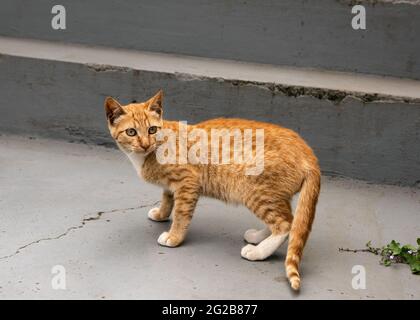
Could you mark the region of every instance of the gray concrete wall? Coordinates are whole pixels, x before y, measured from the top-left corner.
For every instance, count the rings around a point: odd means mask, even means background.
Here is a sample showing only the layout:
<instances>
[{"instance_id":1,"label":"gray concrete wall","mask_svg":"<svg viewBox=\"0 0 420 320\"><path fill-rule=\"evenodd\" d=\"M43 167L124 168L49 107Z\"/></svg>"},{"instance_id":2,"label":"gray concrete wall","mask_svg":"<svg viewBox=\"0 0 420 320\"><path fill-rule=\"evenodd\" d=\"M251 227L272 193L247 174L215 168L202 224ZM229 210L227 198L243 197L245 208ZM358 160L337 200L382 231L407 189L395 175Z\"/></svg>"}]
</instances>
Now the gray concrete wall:
<instances>
[{"instance_id":1,"label":"gray concrete wall","mask_svg":"<svg viewBox=\"0 0 420 320\"><path fill-rule=\"evenodd\" d=\"M28 135L33 135L106 145L113 145L106 127L103 105L104 98L109 95L117 97L124 103L147 98L160 88L166 90L165 114L168 119L186 120L190 123L219 116L248 118L273 122L296 130L305 138L319 156L322 169L326 173L342 175L376 182L420 186L420 104L417 100L410 103L394 100L383 100L370 96L366 98L347 95L338 96L332 92L320 95L320 91L302 90L285 90L268 85L167 73L145 71L114 67L95 67L83 64L59 62L8 56L0 56L0 131Z\"/></svg>"},{"instance_id":2,"label":"gray concrete wall","mask_svg":"<svg viewBox=\"0 0 420 320\"><path fill-rule=\"evenodd\" d=\"M263 1L218 0L214 1L196 0L167 1L161 0L129 0L123 1L101 0L66 0L58 1L67 8L67 31L54 31L51 27L51 7L58 2L52 0L2 0L0 14L0 35L44 39L128 48L150 51L174 53L303 67L322 68L346 71L379 74L420 79L420 38L420 5L413 5L396 1L374 0L359 1L347 0L320 0L314 1L300 0ZM357 32L351 28L351 4L365 3L367 12L367 30Z\"/></svg>"}]
</instances>

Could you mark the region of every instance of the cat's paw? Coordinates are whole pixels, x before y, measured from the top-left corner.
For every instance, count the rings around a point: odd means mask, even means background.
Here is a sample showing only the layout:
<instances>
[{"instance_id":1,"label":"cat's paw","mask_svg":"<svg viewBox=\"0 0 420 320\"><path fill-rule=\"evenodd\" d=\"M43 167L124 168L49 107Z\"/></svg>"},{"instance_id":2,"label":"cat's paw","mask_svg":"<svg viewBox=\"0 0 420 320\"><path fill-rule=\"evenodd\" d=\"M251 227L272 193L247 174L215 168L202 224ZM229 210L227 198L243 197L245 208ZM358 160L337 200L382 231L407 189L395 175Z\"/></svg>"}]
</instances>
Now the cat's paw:
<instances>
[{"instance_id":1,"label":"cat's paw","mask_svg":"<svg viewBox=\"0 0 420 320\"><path fill-rule=\"evenodd\" d=\"M259 235L258 230L254 229L248 229L244 234L244 238L246 242L253 244L257 244L263 240L264 239L259 239L262 237L260 236Z\"/></svg>"},{"instance_id":2,"label":"cat's paw","mask_svg":"<svg viewBox=\"0 0 420 320\"><path fill-rule=\"evenodd\" d=\"M244 234L244 238L246 242L253 244L258 244L265 239L270 236L271 232L266 226L265 228L260 230L252 229L247 230Z\"/></svg>"},{"instance_id":3,"label":"cat's paw","mask_svg":"<svg viewBox=\"0 0 420 320\"><path fill-rule=\"evenodd\" d=\"M253 261L262 260L261 255L258 248L259 247L249 244L242 248L241 252L241 256L246 259L249 260Z\"/></svg>"},{"instance_id":4,"label":"cat's paw","mask_svg":"<svg viewBox=\"0 0 420 320\"><path fill-rule=\"evenodd\" d=\"M162 218L160 214L160 211L159 207L157 207L150 210L149 210L148 214L148 218L154 221L163 222L161 221L166 221L170 218L168 217Z\"/></svg>"},{"instance_id":5,"label":"cat's paw","mask_svg":"<svg viewBox=\"0 0 420 320\"><path fill-rule=\"evenodd\" d=\"M159 236L158 241L158 243L163 246L170 247L175 247L179 245L182 241L181 241L175 237L171 236L169 232L164 232Z\"/></svg>"}]
</instances>

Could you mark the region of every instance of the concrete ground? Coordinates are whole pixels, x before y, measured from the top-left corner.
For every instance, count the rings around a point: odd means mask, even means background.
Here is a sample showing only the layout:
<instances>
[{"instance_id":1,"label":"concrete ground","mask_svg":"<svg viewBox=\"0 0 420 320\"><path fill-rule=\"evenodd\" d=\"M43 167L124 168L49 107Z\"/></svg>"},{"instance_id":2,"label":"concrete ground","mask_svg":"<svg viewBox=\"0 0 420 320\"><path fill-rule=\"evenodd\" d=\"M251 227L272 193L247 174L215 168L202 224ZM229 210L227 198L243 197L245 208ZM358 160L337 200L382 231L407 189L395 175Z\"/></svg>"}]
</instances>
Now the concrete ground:
<instances>
[{"instance_id":1,"label":"concrete ground","mask_svg":"<svg viewBox=\"0 0 420 320\"><path fill-rule=\"evenodd\" d=\"M420 189L375 185L353 180L324 177L317 216L305 253L302 266L302 289L299 295L292 293L285 278L284 268L285 246L274 256L263 262L250 262L240 258L240 250L244 243L242 236L247 229L258 227L259 221L244 208L229 206L215 200L205 199L200 200L187 240L181 247L173 249L159 246L156 241L160 233L168 229L169 223L156 223L148 220L146 214L160 199L160 190L139 180L130 164L119 151L100 147L57 141L1 135L0 143L0 299L124 299L316 299L420 299L420 276L413 276L405 264L387 268L379 264L379 258L367 253L343 253L338 251L338 247L363 248L368 239L378 246L395 239L405 243L414 243L420 234ZM55 265L64 265L66 272L66 290L53 290L51 283L54 276L51 271ZM352 289L353 265L363 265L366 271L366 290Z\"/></svg>"}]
</instances>

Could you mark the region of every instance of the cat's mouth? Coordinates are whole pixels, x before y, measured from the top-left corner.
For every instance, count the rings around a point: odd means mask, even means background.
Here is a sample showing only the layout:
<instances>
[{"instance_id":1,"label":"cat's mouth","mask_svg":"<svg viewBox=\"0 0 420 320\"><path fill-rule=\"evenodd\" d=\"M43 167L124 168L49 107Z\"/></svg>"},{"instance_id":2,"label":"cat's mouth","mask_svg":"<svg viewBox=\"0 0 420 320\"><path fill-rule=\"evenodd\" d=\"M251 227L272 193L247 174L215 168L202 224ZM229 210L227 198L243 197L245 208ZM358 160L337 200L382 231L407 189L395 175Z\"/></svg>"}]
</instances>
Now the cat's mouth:
<instances>
[{"instance_id":1,"label":"cat's mouth","mask_svg":"<svg viewBox=\"0 0 420 320\"><path fill-rule=\"evenodd\" d=\"M154 144L152 145L151 145L145 149L146 148L132 148L131 152L133 153L147 155L154 151L156 149L156 145Z\"/></svg>"}]
</instances>

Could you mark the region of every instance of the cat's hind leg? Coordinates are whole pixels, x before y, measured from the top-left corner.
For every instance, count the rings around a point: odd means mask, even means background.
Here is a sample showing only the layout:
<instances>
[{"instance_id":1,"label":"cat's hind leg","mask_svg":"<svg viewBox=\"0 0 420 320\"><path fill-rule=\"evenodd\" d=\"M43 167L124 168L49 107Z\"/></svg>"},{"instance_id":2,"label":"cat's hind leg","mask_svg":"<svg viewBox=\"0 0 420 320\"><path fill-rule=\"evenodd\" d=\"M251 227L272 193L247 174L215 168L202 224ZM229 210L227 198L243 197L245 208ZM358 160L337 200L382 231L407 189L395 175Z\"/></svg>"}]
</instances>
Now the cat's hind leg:
<instances>
[{"instance_id":1,"label":"cat's hind leg","mask_svg":"<svg viewBox=\"0 0 420 320\"><path fill-rule=\"evenodd\" d=\"M285 200L279 200L275 202L265 202L251 199L248 206L257 216L265 222L271 232L270 236L260 242L257 246L249 244L242 248L241 252L241 256L246 259L254 261L259 260L264 260L270 256L280 247L283 242L287 239L293 218L289 201Z\"/></svg>"},{"instance_id":2,"label":"cat's hind leg","mask_svg":"<svg viewBox=\"0 0 420 320\"><path fill-rule=\"evenodd\" d=\"M241 256L246 259L253 261L264 260L273 254L281 245L286 239L289 233L287 233L280 235L275 235L273 234L261 242L257 246L249 244L242 248L241 252Z\"/></svg>"},{"instance_id":3,"label":"cat's hind leg","mask_svg":"<svg viewBox=\"0 0 420 320\"><path fill-rule=\"evenodd\" d=\"M174 198L173 193L168 190L164 190L160 207L152 208L148 213L148 218L154 221L159 221L159 222L168 220L173 208L174 204Z\"/></svg>"},{"instance_id":4,"label":"cat's hind leg","mask_svg":"<svg viewBox=\"0 0 420 320\"><path fill-rule=\"evenodd\" d=\"M245 241L251 244L257 244L259 243L271 235L271 232L269 228L267 227L264 228L260 230L252 229L247 230L244 234L244 237Z\"/></svg>"}]
</instances>

